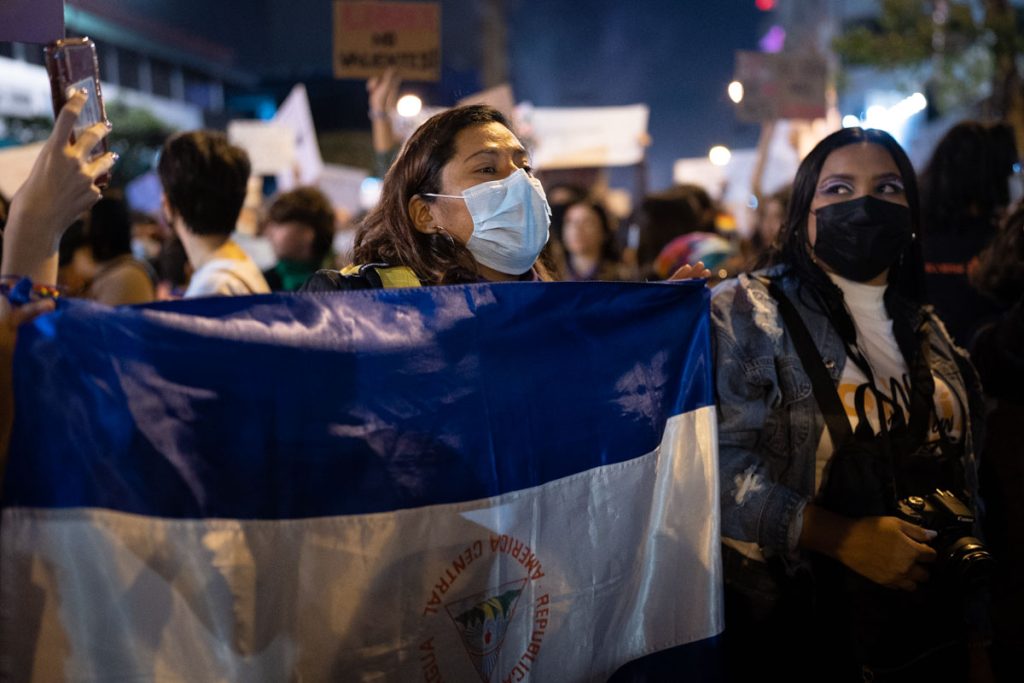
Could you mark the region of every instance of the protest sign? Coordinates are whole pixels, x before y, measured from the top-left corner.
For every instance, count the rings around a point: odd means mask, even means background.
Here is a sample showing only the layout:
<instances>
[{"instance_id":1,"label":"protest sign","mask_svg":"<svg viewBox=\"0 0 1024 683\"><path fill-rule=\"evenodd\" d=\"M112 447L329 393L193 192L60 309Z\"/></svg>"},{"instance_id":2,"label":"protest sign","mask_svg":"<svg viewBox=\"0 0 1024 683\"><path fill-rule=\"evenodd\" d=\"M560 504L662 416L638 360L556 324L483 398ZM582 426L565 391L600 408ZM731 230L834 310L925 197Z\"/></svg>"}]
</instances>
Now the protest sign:
<instances>
[{"instance_id":1,"label":"protest sign","mask_svg":"<svg viewBox=\"0 0 1024 683\"><path fill-rule=\"evenodd\" d=\"M14 147L0 148L0 193L10 199L28 177L37 157L45 143L38 142L27 145Z\"/></svg>"},{"instance_id":2,"label":"protest sign","mask_svg":"<svg viewBox=\"0 0 1024 683\"><path fill-rule=\"evenodd\" d=\"M440 77L441 56L440 37L440 2L395 2L356 0L336 0L334 7L334 73L336 78L365 79L379 74L393 67L404 80L438 81Z\"/></svg>"},{"instance_id":3,"label":"protest sign","mask_svg":"<svg viewBox=\"0 0 1024 683\"><path fill-rule=\"evenodd\" d=\"M291 128L272 122L257 120L232 120L228 126L228 135L230 143L244 149L248 153L253 175L275 175L292 171L295 163L295 134Z\"/></svg>"},{"instance_id":4,"label":"protest sign","mask_svg":"<svg viewBox=\"0 0 1024 683\"><path fill-rule=\"evenodd\" d=\"M616 107L576 108L532 108L528 123L535 145L532 154L533 165L539 170L633 165L639 163L644 156L649 110L645 104Z\"/></svg>"},{"instance_id":5,"label":"protest sign","mask_svg":"<svg viewBox=\"0 0 1024 683\"><path fill-rule=\"evenodd\" d=\"M735 80L743 84L743 98L738 105L737 116L744 122L764 122L777 119L815 119L825 117L827 109L826 93L827 79L827 66L823 57L819 55L802 53L769 53L746 51L737 51Z\"/></svg>"},{"instance_id":6,"label":"protest sign","mask_svg":"<svg viewBox=\"0 0 1024 683\"><path fill-rule=\"evenodd\" d=\"M324 163L321 155L306 88L303 84L296 84L279 108L271 122L289 129L294 133L294 165L291 170L277 174L277 186L279 191L286 191L292 189L297 185L311 185L316 183L324 169Z\"/></svg>"}]
</instances>

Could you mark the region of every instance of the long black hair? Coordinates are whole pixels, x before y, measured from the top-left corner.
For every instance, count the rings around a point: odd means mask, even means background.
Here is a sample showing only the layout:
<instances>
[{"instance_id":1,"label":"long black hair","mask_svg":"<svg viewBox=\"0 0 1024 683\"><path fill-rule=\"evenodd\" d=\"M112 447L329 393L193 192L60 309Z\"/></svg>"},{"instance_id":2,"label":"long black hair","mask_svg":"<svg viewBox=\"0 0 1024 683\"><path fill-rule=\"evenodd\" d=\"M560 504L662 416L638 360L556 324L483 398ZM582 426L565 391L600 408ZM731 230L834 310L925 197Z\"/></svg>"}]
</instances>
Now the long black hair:
<instances>
[{"instance_id":1,"label":"long black hair","mask_svg":"<svg viewBox=\"0 0 1024 683\"><path fill-rule=\"evenodd\" d=\"M808 236L808 218L822 168L831 153L845 146L866 143L878 145L887 151L899 170L911 216L912 229L915 237L899 255L889 270L886 302L890 315L896 323L897 338L908 363L913 355L913 345L902 324L909 322L905 313L910 308L920 308L925 301L924 264L921 245L920 198L915 170L905 152L891 135L881 130L852 127L839 130L820 141L801 163L795 177L787 216L773 250L767 256L768 265L783 264L801 281L801 295L809 290L815 300L822 306L846 344L855 344L855 328L843 304L842 294L813 259Z\"/></svg>"}]
</instances>

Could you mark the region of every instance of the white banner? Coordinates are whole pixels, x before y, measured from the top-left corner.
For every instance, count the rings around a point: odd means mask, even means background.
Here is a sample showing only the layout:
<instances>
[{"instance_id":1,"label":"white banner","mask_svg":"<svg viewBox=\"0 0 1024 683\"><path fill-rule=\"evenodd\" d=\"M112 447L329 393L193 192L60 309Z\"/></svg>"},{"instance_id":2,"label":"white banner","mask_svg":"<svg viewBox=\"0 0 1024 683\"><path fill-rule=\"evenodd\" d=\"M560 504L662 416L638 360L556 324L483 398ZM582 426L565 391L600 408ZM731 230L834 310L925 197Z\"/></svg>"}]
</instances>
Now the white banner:
<instances>
[{"instance_id":1,"label":"white banner","mask_svg":"<svg viewBox=\"0 0 1024 683\"><path fill-rule=\"evenodd\" d=\"M649 115L649 106L642 104L632 106L588 108L532 108L527 124L535 144L532 154L532 162L535 168L542 170L548 169L625 166L639 163L644 157Z\"/></svg>"}]
</instances>

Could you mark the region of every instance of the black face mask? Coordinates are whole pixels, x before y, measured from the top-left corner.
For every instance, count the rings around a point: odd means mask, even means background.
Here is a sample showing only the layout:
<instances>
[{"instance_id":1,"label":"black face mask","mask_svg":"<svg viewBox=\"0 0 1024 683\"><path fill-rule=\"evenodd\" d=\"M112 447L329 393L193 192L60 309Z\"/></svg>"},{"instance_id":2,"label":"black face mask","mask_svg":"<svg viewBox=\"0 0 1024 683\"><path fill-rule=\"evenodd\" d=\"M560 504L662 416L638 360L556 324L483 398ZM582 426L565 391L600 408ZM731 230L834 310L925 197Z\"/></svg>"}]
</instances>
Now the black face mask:
<instances>
[{"instance_id":1,"label":"black face mask","mask_svg":"<svg viewBox=\"0 0 1024 683\"><path fill-rule=\"evenodd\" d=\"M871 196L825 206L815 212L817 227L816 240L813 249L814 254L837 274L850 280L863 282L873 279L895 263L902 252L912 242L911 215L908 207Z\"/></svg>"}]
</instances>

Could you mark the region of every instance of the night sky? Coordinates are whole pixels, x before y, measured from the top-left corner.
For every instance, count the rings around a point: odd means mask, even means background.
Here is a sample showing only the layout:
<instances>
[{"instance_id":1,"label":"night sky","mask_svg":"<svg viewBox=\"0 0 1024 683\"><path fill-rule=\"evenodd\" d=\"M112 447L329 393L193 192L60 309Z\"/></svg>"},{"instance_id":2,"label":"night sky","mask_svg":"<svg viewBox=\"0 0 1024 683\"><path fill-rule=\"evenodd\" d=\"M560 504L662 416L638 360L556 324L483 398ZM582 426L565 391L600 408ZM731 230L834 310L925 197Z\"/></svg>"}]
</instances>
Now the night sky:
<instances>
[{"instance_id":1,"label":"night sky","mask_svg":"<svg viewBox=\"0 0 1024 683\"><path fill-rule=\"evenodd\" d=\"M736 49L755 49L759 35L766 29L766 15L756 10L754 0L635 0L506 0L510 76L517 98L542 106L585 106L648 103L651 107L650 187L657 190L670 184L672 162L679 157L705 155L710 145L751 146L756 143L757 127L737 123L725 91L733 70L733 54ZM364 85L357 82L334 82L331 76L331 4L326 0L103 0L103 6L161 24L174 26L232 49L235 65L260 75L274 95L283 96L291 82L306 81L313 101L315 121L320 129L367 126ZM432 104L447 105L479 88L479 3L469 0L442 0L444 73L441 84L413 86Z\"/></svg>"}]
</instances>

